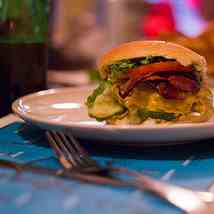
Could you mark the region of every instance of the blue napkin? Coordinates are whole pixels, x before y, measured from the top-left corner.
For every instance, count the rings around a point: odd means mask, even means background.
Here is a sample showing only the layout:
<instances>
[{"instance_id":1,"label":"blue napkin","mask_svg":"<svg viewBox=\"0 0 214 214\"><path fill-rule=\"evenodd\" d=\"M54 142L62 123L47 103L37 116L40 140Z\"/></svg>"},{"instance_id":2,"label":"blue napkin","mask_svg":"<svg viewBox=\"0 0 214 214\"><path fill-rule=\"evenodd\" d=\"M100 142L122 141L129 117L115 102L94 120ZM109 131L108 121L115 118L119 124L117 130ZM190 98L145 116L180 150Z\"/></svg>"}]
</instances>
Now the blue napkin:
<instances>
[{"instance_id":1,"label":"blue napkin","mask_svg":"<svg viewBox=\"0 0 214 214\"><path fill-rule=\"evenodd\" d=\"M167 214L182 213L180 210L151 194L134 190L122 188L123 189L106 186L100 186L85 184L74 180L70 181L48 176L25 173L18 175L12 170L6 169L0 169L0 209L2 213L11 214L15 212L24 214L49 213L55 214L60 213L90 214L103 213L129 214L148 213L163 213ZM199 190L206 190L208 186L214 179L214 143L212 139L211 140L201 141L183 145L173 146L144 148L124 147L104 145L98 143L81 142L98 162L103 163L110 161L116 166L122 166L137 170L146 174L165 181ZM0 129L0 159L14 161L18 163L30 163L34 165L43 166L53 168L59 168L60 166L53 152L48 146L43 130L35 127L20 123L14 123L4 128Z\"/></svg>"}]
</instances>

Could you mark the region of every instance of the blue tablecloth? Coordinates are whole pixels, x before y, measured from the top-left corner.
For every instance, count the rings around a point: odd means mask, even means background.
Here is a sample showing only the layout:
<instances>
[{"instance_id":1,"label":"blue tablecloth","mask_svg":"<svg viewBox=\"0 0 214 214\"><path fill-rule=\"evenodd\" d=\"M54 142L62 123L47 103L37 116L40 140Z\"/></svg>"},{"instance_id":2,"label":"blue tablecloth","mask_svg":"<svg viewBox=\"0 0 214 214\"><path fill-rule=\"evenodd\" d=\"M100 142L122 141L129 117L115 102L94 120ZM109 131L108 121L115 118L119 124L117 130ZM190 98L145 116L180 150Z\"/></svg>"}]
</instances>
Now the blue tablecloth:
<instances>
[{"instance_id":1,"label":"blue tablecloth","mask_svg":"<svg viewBox=\"0 0 214 214\"><path fill-rule=\"evenodd\" d=\"M148 193L129 189L122 189L105 186L98 186L86 184L75 181L69 181L48 176L37 175L29 173L24 173L18 176L13 170L5 169L0 169L0 211L7 214L18 213L26 214L47 213L55 214L59 213L92 214L100 213L105 214L109 213L124 214L140 214L161 213L168 214L180 213L182 212L164 201ZM83 143L98 161L102 162L111 161L117 166L123 166L143 172L148 175L173 183L193 188L199 190L206 190L208 186L214 179L214 140L208 140L189 144L174 146L146 148L138 148L136 149L105 146L96 144ZM60 166L52 151L48 146L43 131L35 127L31 127L21 123L14 123L6 127L0 129L0 159L16 161L22 163L31 163L36 165L54 168L59 168Z\"/></svg>"}]
</instances>

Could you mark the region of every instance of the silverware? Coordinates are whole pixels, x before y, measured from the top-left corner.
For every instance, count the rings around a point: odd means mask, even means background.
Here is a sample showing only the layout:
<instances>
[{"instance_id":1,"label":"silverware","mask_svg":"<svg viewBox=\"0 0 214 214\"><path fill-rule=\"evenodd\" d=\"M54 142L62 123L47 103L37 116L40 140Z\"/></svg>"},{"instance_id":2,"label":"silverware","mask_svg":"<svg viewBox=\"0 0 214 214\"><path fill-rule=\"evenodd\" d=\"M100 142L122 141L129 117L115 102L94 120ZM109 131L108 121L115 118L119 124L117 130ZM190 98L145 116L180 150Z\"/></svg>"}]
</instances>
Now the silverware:
<instances>
[{"instance_id":1,"label":"silverware","mask_svg":"<svg viewBox=\"0 0 214 214\"><path fill-rule=\"evenodd\" d=\"M116 168L112 167L110 172L122 173L130 176L134 177L134 181L127 181L131 186L137 188L141 190L146 190L151 192L159 196L187 213L201 213L202 209L204 213L207 208L207 202L211 202L214 201L214 197L212 193L208 192L196 192L189 189L161 182L149 177L135 171L131 171L127 169L123 168ZM85 172L90 173L102 175L108 174L110 168L104 168L99 165L96 161L91 159L87 152L83 149L75 138L71 135L64 135L62 132L48 131L47 136L50 144L54 150L64 168L68 170L74 170L85 173Z\"/></svg>"},{"instance_id":2,"label":"silverware","mask_svg":"<svg viewBox=\"0 0 214 214\"><path fill-rule=\"evenodd\" d=\"M60 132L48 131L47 134L48 139L50 144L54 150L59 159L60 162L65 169L71 170L75 170L79 172L90 173L103 174L108 172L108 168L103 167L98 164L95 160L91 159L87 152L82 148L73 136L69 135L64 135L64 134Z\"/></svg>"},{"instance_id":3,"label":"silverware","mask_svg":"<svg viewBox=\"0 0 214 214\"><path fill-rule=\"evenodd\" d=\"M211 184L209 184L208 189L208 191L214 193L214 182L211 182Z\"/></svg>"}]
</instances>

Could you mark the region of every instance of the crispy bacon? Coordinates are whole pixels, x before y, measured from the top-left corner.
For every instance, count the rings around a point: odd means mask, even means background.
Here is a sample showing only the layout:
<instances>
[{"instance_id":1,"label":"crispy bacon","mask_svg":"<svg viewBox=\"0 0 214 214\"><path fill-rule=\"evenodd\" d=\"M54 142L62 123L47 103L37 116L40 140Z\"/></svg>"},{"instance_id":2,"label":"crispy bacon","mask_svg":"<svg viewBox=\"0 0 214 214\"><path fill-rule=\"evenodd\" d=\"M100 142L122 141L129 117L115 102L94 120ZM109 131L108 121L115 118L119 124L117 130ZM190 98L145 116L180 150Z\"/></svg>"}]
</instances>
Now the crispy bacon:
<instances>
[{"instance_id":1,"label":"crispy bacon","mask_svg":"<svg viewBox=\"0 0 214 214\"><path fill-rule=\"evenodd\" d=\"M168 83L166 82L161 82L161 83L157 85L157 87L159 94L163 96L164 98L169 99L177 99L181 100L185 98L184 94L179 90Z\"/></svg>"},{"instance_id":2,"label":"crispy bacon","mask_svg":"<svg viewBox=\"0 0 214 214\"><path fill-rule=\"evenodd\" d=\"M176 88L183 91L189 92L193 92L199 90L199 84L194 80L192 80L186 77L180 76L170 76L168 79L169 83L175 87Z\"/></svg>"},{"instance_id":3,"label":"crispy bacon","mask_svg":"<svg viewBox=\"0 0 214 214\"><path fill-rule=\"evenodd\" d=\"M186 77L183 77L174 75L177 71L180 74L184 72L188 72L189 73L193 72L193 68L190 66L186 67L174 61L168 61L164 62L161 62L145 65L140 66L136 68L128 70L128 74L129 80L125 83L120 86L120 94L122 98L125 98L133 89L140 81L169 81L170 84L177 90L177 89L185 91L194 91L199 88L198 83L194 80L192 80ZM167 77L159 76L158 73L171 73L173 70L174 74L170 77ZM168 97L172 97L174 96L170 96Z\"/></svg>"}]
</instances>

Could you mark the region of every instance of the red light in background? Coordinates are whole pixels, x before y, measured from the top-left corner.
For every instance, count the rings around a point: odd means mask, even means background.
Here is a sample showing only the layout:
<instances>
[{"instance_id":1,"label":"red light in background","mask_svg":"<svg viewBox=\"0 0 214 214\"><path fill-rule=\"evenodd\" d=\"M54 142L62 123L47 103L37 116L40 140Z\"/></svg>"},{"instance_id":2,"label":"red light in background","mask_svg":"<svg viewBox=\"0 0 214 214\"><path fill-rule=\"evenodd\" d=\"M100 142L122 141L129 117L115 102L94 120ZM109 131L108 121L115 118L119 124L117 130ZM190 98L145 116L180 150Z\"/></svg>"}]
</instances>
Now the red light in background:
<instances>
[{"instance_id":1,"label":"red light in background","mask_svg":"<svg viewBox=\"0 0 214 214\"><path fill-rule=\"evenodd\" d=\"M158 4L154 4L149 10L149 13L144 16L140 24L140 32L142 32L144 36L150 38L158 36L161 32L174 32L175 30L175 22L171 6L167 3L156 3Z\"/></svg>"},{"instance_id":2,"label":"red light in background","mask_svg":"<svg viewBox=\"0 0 214 214\"><path fill-rule=\"evenodd\" d=\"M201 0L187 0L187 2L192 9L197 9L201 8L202 2Z\"/></svg>"}]
</instances>

